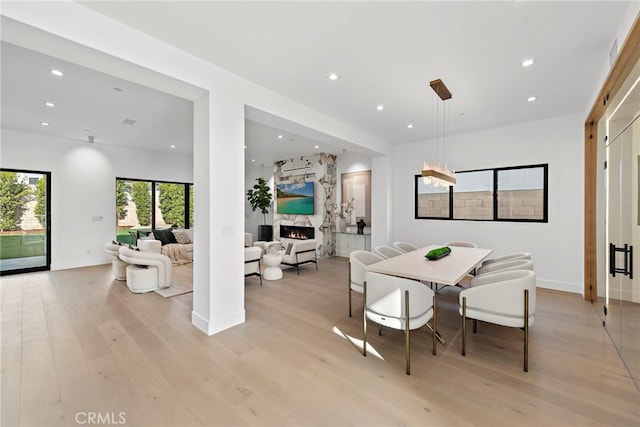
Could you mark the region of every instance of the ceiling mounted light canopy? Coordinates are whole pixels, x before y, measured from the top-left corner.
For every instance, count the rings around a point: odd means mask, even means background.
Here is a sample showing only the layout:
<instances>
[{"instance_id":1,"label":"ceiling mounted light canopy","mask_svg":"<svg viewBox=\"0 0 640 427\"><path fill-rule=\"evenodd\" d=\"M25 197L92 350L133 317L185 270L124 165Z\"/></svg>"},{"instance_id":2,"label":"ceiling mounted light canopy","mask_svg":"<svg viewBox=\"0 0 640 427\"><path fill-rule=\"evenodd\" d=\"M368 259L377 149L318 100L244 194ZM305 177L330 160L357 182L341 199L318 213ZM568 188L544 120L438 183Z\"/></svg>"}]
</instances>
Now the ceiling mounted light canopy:
<instances>
[{"instance_id":1,"label":"ceiling mounted light canopy","mask_svg":"<svg viewBox=\"0 0 640 427\"><path fill-rule=\"evenodd\" d=\"M443 121L442 126L443 130L442 141L437 138L438 148L438 152L442 152L443 157L443 162L423 162L422 175L424 184L436 187L445 187L454 186L456 183L455 171L449 170L446 164L445 144L446 132L446 111L443 107ZM452 94L443 82L439 79L430 82L430 86L442 102L443 106L445 101L452 98ZM439 122L439 108L436 108L436 122ZM442 147L442 151L440 150L440 144Z\"/></svg>"}]
</instances>

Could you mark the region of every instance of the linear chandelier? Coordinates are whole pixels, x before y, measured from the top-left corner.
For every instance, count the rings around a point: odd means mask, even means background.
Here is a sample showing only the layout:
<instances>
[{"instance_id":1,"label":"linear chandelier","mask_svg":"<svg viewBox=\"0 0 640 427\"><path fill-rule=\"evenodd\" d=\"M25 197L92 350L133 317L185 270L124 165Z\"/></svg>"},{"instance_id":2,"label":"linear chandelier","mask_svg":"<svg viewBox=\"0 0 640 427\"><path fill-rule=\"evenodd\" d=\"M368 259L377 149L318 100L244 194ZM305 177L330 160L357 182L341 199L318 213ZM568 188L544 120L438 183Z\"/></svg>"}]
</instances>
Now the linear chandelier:
<instances>
[{"instance_id":1,"label":"linear chandelier","mask_svg":"<svg viewBox=\"0 0 640 427\"><path fill-rule=\"evenodd\" d=\"M438 162L428 162L423 162L422 175L424 184L436 187L445 187L454 186L456 183L455 171L449 170L446 163L442 164ZM452 98L452 94L441 80L437 79L430 82L430 86L443 102ZM443 155L445 151L446 123L446 113L443 107L443 137L442 141ZM436 121L439 120L437 116Z\"/></svg>"}]
</instances>

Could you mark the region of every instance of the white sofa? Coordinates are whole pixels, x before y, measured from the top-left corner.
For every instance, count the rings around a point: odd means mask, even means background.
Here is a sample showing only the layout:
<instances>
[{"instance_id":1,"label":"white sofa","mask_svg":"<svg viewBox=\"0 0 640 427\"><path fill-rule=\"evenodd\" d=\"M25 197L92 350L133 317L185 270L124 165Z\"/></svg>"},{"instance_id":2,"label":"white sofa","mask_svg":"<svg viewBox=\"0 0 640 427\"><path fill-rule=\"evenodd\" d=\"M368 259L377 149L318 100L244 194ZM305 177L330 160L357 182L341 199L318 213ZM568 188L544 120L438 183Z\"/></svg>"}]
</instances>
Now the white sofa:
<instances>
[{"instance_id":1,"label":"white sofa","mask_svg":"<svg viewBox=\"0 0 640 427\"><path fill-rule=\"evenodd\" d=\"M170 231L174 236L177 242L172 244L181 246L185 250L185 255L188 260L193 261L193 229L175 229ZM166 230L156 230L148 236L138 240L137 244L142 250L147 251L151 250L160 253L162 252L161 247L165 245L167 241L166 239L159 239L153 234L157 231L164 232L166 233ZM156 243L153 242L160 242L160 246Z\"/></svg>"}]
</instances>

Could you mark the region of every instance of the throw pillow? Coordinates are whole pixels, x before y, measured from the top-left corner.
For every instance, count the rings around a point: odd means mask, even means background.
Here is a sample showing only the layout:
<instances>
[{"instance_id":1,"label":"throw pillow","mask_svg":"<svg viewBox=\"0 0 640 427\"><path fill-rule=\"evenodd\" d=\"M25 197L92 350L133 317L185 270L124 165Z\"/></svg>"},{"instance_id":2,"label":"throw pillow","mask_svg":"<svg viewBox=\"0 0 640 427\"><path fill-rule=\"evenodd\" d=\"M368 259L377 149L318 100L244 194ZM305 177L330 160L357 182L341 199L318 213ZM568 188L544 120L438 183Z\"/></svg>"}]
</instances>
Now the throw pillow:
<instances>
[{"instance_id":1,"label":"throw pillow","mask_svg":"<svg viewBox=\"0 0 640 427\"><path fill-rule=\"evenodd\" d=\"M293 243L288 243L285 253L285 255L289 255L291 254L292 246L293 248Z\"/></svg>"},{"instance_id":2,"label":"throw pillow","mask_svg":"<svg viewBox=\"0 0 640 427\"><path fill-rule=\"evenodd\" d=\"M187 244L192 243L185 229L175 229L171 231L174 235L177 242L177 243L182 244Z\"/></svg>"},{"instance_id":3,"label":"throw pillow","mask_svg":"<svg viewBox=\"0 0 640 427\"><path fill-rule=\"evenodd\" d=\"M162 246L167 245L165 244L177 243L177 241L171 229L158 229L153 231L155 238L160 241Z\"/></svg>"},{"instance_id":4,"label":"throw pillow","mask_svg":"<svg viewBox=\"0 0 640 427\"><path fill-rule=\"evenodd\" d=\"M193 230L193 228L189 229L185 229L185 233L186 233L191 243L193 243L194 239Z\"/></svg>"}]
</instances>

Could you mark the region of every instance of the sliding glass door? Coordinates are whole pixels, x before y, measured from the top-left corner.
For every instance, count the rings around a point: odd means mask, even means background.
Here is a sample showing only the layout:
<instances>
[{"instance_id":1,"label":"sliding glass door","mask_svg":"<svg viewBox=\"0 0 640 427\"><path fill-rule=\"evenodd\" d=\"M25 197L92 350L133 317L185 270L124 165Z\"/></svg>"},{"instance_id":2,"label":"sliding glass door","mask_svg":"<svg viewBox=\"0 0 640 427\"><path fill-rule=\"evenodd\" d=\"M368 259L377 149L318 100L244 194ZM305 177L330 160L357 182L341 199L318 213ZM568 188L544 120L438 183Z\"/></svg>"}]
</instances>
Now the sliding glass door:
<instances>
[{"instance_id":1,"label":"sliding glass door","mask_svg":"<svg viewBox=\"0 0 640 427\"><path fill-rule=\"evenodd\" d=\"M51 258L50 253L50 187L51 176L50 172L4 169L0 169L0 275L46 270L50 269Z\"/></svg>"}]
</instances>

